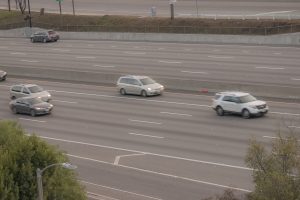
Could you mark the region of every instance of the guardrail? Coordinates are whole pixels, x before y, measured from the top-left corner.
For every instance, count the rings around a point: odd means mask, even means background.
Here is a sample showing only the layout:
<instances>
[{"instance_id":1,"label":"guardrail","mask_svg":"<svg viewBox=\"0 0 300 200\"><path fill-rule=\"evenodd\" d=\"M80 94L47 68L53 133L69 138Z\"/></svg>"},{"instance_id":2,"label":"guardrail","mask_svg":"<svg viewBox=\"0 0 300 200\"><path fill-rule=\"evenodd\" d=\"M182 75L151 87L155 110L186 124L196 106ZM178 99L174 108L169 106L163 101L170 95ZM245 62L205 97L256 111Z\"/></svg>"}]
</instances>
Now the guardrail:
<instances>
[{"instance_id":1,"label":"guardrail","mask_svg":"<svg viewBox=\"0 0 300 200\"><path fill-rule=\"evenodd\" d=\"M142 26L120 26L88 25L63 25L59 26L50 24L40 23L33 22L33 26L46 29L54 29L58 31L75 32L112 32L145 33L167 33L190 34L221 34L244 35L265 35L280 34L287 33L300 32L300 24L294 24L281 26L269 27L213 27L189 26L159 26L161 25L154 26L150 26L146 25ZM22 23L8 24L4 24L0 25L0 29L9 29L20 28L28 26L28 24L24 22Z\"/></svg>"}]
</instances>

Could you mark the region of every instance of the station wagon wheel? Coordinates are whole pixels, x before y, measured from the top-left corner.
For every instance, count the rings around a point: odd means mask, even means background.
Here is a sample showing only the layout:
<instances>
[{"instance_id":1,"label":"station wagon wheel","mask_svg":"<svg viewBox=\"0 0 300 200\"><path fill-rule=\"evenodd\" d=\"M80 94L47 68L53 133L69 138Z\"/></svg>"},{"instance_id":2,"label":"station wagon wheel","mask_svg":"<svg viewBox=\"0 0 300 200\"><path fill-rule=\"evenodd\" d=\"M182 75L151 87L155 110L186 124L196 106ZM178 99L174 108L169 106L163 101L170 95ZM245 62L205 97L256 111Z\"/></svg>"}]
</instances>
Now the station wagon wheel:
<instances>
[{"instance_id":1,"label":"station wagon wheel","mask_svg":"<svg viewBox=\"0 0 300 200\"><path fill-rule=\"evenodd\" d=\"M148 96L146 91L144 90L141 91L141 96L146 97Z\"/></svg>"},{"instance_id":2,"label":"station wagon wheel","mask_svg":"<svg viewBox=\"0 0 300 200\"><path fill-rule=\"evenodd\" d=\"M245 120L246 119L250 118L250 112L246 109L245 108L242 112L242 116Z\"/></svg>"},{"instance_id":3,"label":"station wagon wheel","mask_svg":"<svg viewBox=\"0 0 300 200\"><path fill-rule=\"evenodd\" d=\"M216 109L216 112L218 116L223 116L224 115L224 111L222 107L220 106L219 105Z\"/></svg>"},{"instance_id":4,"label":"station wagon wheel","mask_svg":"<svg viewBox=\"0 0 300 200\"><path fill-rule=\"evenodd\" d=\"M121 96L122 95L126 95L126 92L124 88L121 88L120 91Z\"/></svg>"},{"instance_id":5,"label":"station wagon wheel","mask_svg":"<svg viewBox=\"0 0 300 200\"><path fill-rule=\"evenodd\" d=\"M13 114L17 114L18 113L16 107L12 107L12 110Z\"/></svg>"},{"instance_id":6,"label":"station wagon wheel","mask_svg":"<svg viewBox=\"0 0 300 200\"><path fill-rule=\"evenodd\" d=\"M34 117L36 116L36 112L33 110L31 110L30 113L31 116Z\"/></svg>"},{"instance_id":7,"label":"station wagon wheel","mask_svg":"<svg viewBox=\"0 0 300 200\"><path fill-rule=\"evenodd\" d=\"M11 99L14 100L17 98L14 96L12 96Z\"/></svg>"}]
</instances>

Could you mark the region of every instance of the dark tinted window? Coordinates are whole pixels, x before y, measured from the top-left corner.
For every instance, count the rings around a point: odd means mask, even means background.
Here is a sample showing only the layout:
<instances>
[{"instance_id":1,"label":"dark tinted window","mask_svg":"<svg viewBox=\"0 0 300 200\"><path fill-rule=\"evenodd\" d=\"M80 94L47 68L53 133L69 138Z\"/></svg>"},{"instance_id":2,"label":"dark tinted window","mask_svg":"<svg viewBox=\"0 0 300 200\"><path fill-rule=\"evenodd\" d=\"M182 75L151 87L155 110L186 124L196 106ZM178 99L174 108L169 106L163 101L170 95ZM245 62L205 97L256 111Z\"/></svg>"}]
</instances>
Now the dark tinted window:
<instances>
[{"instance_id":1,"label":"dark tinted window","mask_svg":"<svg viewBox=\"0 0 300 200\"><path fill-rule=\"evenodd\" d=\"M34 98L30 99L27 99L27 102L32 105L40 103L44 103L43 102L40 98Z\"/></svg>"},{"instance_id":2,"label":"dark tinted window","mask_svg":"<svg viewBox=\"0 0 300 200\"><path fill-rule=\"evenodd\" d=\"M231 96L224 96L223 99L223 101L226 101L231 102Z\"/></svg>"},{"instance_id":3,"label":"dark tinted window","mask_svg":"<svg viewBox=\"0 0 300 200\"><path fill-rule=\"evenodd\" d=\"M23 88L23 93L27 94L31 94L30 93L27 88Z\"/></svg>"},{"instance_id":4,"label":"dark tinted window","mask_svg":"<svg viewBox=\"0 0 300 200\"><path fill-rule=\"evenodd\" d=\"M33 86L28 88L29 89L31 93L36 93L44 91L43 90L41 87L37 86Z\"/></svg>"},{"instance_id":5,"label":"dark tinted window","mask_svg":"<svg viewBox=\"0 0 300 200\"><path fill-rule=\"evenodd\" d=\"M14 86L12 89L12 91L17 92L21 92L22 87L20 86Z\"/></svg>"},{"instance_id":6,"label":"dark tinted window","mask_svg":"<svg viewBox=\"0 0 300 200\"><path fill-rule=\"evenodd\" d=\"M143 78L145 79L140 79L140 81L141 81L143 85L147 85L157 83L155 81L150 78Z\"/></svg>"},{"instance_id":7,"label":"dark tinted window","mask_svg":"<svg viewBox=\"0 0 300 200\"><path fill-rule=\"evenodd\" d=\"M121 78L120 83L123 83L128 84L129 83L129 79L127 78Z\"/></svg>"}]
</instances>

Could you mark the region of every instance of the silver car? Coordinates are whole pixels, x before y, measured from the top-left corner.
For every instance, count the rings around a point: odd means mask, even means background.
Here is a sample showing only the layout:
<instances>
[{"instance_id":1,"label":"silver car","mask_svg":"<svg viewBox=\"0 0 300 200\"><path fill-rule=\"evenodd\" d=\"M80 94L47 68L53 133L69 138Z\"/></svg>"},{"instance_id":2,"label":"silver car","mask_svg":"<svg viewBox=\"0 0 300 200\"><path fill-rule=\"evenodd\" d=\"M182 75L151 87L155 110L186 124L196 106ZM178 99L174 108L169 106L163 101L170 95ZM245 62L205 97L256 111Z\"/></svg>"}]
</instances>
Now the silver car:
<instances>
[{"instance_id":1,"label":"silver car","mask_svg":"<svg viewBox=\"0 0 300 200\"><path fill-rule=\"evenodd\" d=\"M6 80L7 73L4 71L0 70L0 81L2 81Z\"/></svg>"},{"instance_id":2,"label":"silver car","mask_svg":"<svg viewBox=\"0 0 300 200\"><path fill-rule=\"evenodd\" d=\"M129 94L133 94L140 95L145 97L147 96L158 95L162 94L164 90L164 86L158 83L149 77L145 76L126 75L128 76L123 76L118 79L117 86L119 91L122 95Z\"/></svg>"},{"instance_id":3,"label":"silver car","mask_svg":"<svg viewBox=\"0 0 300 200\"><path fill-rule=\"evenodd\" d=\"M17 85L13 85L10 89L10 98L13 100L22 97L37 97L41 98L41 100L48 102L51 100L51 94L47 91L45 90L41 87L35 84L21 84Z\"/></svg>"}]
</instances>

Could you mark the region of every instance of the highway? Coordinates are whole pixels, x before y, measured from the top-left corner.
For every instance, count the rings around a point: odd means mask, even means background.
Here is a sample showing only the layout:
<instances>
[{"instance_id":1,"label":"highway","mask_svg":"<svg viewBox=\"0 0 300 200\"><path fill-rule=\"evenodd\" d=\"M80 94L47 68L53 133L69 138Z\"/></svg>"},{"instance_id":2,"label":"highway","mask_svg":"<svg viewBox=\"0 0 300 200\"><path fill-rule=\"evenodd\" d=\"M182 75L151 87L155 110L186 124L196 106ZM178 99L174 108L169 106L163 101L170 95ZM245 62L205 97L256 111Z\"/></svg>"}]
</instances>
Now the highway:
<instances>
[{"instance_id":1,"label":"highway","mask_svg":"<svg viewBox=\"0 0 300 200\"><path fill-rule=\"evenodd\" d=\"M267 0L261 1L257 0L253 1L249 0L177 0L175 4L175 17L193 17L226 18L240 18L238 19L247 18L251 19L264 18L283 18L287 19L292 18L300 19L300 2L297 0ZM103 0L74 0L75 4L75 9L77 14L94 15L129 15L145 17L150 15L150 8L155 5L157 16L170 17L170 6L168 0L113 0L109 1ZM46 0L30 0L32 10L38 11L42 8L46 8L46 12L52 12L59 13L59 4L54 0L50 1ZM62 3L62 9L63 13L72 13L72 0L64 0ZM7 1L0 1L0 8L7 9ZM16 7L12 0L12 9Z\"/></svg>"},{"instance_id":2,"label":"highway","mask_svg":"<svg viewBox=\"0 0 300 200\"><path fill-rule=\"evenodd\" d=\"M270 141L276 137L276 133L280 127L284 130L288 128L299 131L300 104L268 101L271 111L266 117L246 120L238 116L230 116L218 117L210 107L212 96L207 96L166 92L161 96L146 98L135 96L122 96L117 92L115 87L109 87L48 81L28 80L10 78L0 84L0 119L9 119L18 121L29 133L34 133L51 144L57 145L66 152L73 164L77 165L80 179L87 188L90 199L100 199L104 196L108 199L131 200L148 200L152 199L161 200L180 200L185 199L196 200L216 194L220 194L225 188L230 188L241 194L249 192L254 188L251 179L251 170L245 166L244 159L250 139L255 138L268 146ZM9 87L17 83L36 83L50 91L53 96L52 104L56 105L52 114L33 118L25 115L13 115L8 107L9 98L8 93Z\"/></svg>"}]
</instances>

